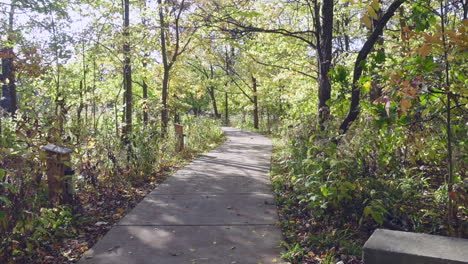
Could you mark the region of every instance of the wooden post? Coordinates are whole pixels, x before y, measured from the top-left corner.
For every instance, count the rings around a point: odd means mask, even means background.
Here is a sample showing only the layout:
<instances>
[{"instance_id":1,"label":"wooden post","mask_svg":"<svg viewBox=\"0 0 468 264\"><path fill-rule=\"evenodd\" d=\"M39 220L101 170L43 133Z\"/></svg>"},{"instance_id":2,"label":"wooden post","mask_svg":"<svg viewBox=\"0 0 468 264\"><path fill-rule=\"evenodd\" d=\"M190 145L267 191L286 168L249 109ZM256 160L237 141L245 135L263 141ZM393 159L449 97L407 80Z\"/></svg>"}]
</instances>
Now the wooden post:
<instances>
[{"instance_id":1,"label":"wooden post","mask_svg":"<svg viewBox=\"0 0 468 264\"><path fill-rule=\"evenodd\" d=\"M59 204L73 204L73 193L74 189L72 175L73 175L73 171L66 163L70 162L71 158L70 153L72 153L71 149L51 144L41 147L46 152L47 158L47 170L47 178L49 190L49 198L52 206Z\"/></svg>"},{"instance_id":2,"label":"wooden post","mask_svg":"<svg viewBox=\"0 0 468 264\"><path fill-rule=\"evenodd\" d=\"M174 125L176 136L176 141L177 139L176 146L176 152L181 152L184 148L184 137L185 135L183 133L183 125L177 124Z\"/></svg>"}]
</instances>

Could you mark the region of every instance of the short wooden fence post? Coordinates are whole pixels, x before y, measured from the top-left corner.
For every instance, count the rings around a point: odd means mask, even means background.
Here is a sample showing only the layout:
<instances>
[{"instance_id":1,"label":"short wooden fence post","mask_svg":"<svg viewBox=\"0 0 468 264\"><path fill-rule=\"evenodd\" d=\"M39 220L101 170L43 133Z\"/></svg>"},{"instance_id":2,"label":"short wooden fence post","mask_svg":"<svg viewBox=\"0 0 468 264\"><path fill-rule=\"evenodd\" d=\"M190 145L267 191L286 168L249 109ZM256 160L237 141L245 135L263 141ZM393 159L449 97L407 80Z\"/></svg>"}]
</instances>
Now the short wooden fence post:
<instances>
[{"instance_id":1,"label":"short wooden fence post","mask_svg":"<svg viewBox=\"0 0 468 264\"><path fill-rule=\"evenodd\" d=\"M73 204L73 196L74 190L73 177L74 171L66 164L70 162L72 150L68 148L51 144L41 147L46 153L47 157L46 168L47 178L49 190L49 198L52 205L54 206L58 204Z\"/></svg>"},{"instance_id":2,"label":"short wooden fence post","mask_svg":"<svg viewBox=\"0 0 468 264\"><path fill-rule=\"evenodd\" d=\"M176 152L180 152L184 150L184 136L185 136L183 132L183 128L184 126L179 124L175 124L174 127L175 127L176 139L177 140L176 145Z\"/></svg>"}]
</instances>

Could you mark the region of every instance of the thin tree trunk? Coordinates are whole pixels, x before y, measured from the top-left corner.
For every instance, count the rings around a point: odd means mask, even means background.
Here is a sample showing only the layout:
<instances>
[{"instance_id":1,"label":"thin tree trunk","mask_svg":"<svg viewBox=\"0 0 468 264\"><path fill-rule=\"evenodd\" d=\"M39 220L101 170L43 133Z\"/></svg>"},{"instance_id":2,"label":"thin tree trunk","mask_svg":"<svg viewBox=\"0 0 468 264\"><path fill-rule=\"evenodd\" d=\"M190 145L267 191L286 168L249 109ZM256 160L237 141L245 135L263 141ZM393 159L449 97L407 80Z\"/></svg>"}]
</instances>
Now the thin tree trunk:
<instances>
[{"instance_id":1,"label":"thin tree trunk","mask_svg":"<svg viewBox=\"0 0 468 264\"><path fill-rule=\"evenodd\" d=\"M144 108L143 106L143 121L145 126L147 126L149 121L148 110L148 86L145 78L143 81L143 86L142 84L143 92L143 98L145 106ZM146 67L146 63L145 66L143 67Z\"/></svg>"},{"instance_id":2,"label":"thin tree trunk","mask_svg":"<svg viewBox=\"0 0 468 264\"><path fill-rule=\"evenodd\" d=\"M55 57L56 75L56 84L55 103L56 101L55 113L54 113L57 119L59 133L60 137L64 132L64 127L66 115L64 113L66 112L65 107L65 99L64 95L61 90L61 68L59 52L59 47L55 47L54 52ZM53 36L53 38L57 38L56 26L55 23L53 10L49 9L49 14L51 18L51 25ZM54 140L61 140L61 138L57 138Z\"/></svg>"},{"instance_id":3,"label":"thin tree trunk","mask_svg":"<svg viewBox=\"0 0 468 264\"><path fill-rule=\"evenodd\" d=\"M169 72L170 68L168 62L166 44L166 38L165 33L166 27L164 19L163 5L161 0L158 0L159 10L159 19L161 31L160 32L161 52L163 63L163 70L164 68L162 87L162 97L161 124L162 126L161 129L162 134L164 137L167 133L168 121L168 109L167 100L168 94Z\"/></svg>"},{"instance_id":4,"label":"thin tree trunk","mask_svg":"<svg viewBox=\"0 0 468 264\"><path fill-rule=\"evenodd\" d=\"M76 139L78 144L80 141L81 135L82 121L82 117L81 117L83 109L84 109L84 99L83 84L83 80L81 80L79 86L79 100L80 102L77 111L77 132L76 134L77 138Z\"/></svg>"},{"instance_id":5,"label":"thin tree trunk","mask_svg":"<svg viewBox=\"0 0 468 264\"><path fill-rule=\"evenodd\" d=\"M146 75L147 61L148 57L149 59L149 54L145 52L143 60L143 69L146 71L144 72L145 76L143 78L142 89L144 105L143 110L143 122L146 127L148 124L149 119L148 114L148 88ZM147 22L146 13L142 16L142 24L145 29L147 25ZM143 10L145 13L147 9L147 4L146 0L144 0L144 5Z\"/></svg>"},{"instance_id":6,"label":"thin tree trunk","mask_svg":"<svg viewBox=\"0 0 468 264\"><path fill-rule=\"evenodd\" d=\"M133 111L132 106L133 102L132 83L132 74L130 54L129 33L129 0L124 0L124 21L123 30L124 42L123 46L124 56L124 62L123 73L124 85L125 117L125 121L123 131L123 137L124 141L128 144L130 139L129 138L132 131L132 113Z\"/></svg>"},{"instance_id":7,"label":"thin tree trunk","mask_svg":"<svg viewBox=\"0 0 468 264\"><path fill-rule=\"evenodd\" d=\"M449 66L447 45L445 25L446 19L445 0L440 0L440 6L441 26L444 56L444 68L445 90L447 101L446 110L447 108L446 117L447 144L448 164L448 170L447 181L448 191L447 218L449 226L454 227L457 219L456 207L450 197L453 187L453 157L451 123L451 92L450 85Z\"/></svg>"},{"instance_id":8,"label":"thin tree trunk","mask_svg":"<svg viewBox=\"0 0 468 264\"><path fill-rule=\"evenodd\" d=\"M79 89L80 102L77 111L77 127L78 125L77 134L77 142L80 142L81 132L81 128L83 124L82 121L81 115L84 108L84 97L86 93L86 74L85 53L85 44L83 39L82 46L82 63L83 77L81 81L80 82L80 91ZM84 122L86 125L87 116L87 112L85 116L85 122Z\"/></svg>"},{"instance_id":9,"label":"thin tree trunk","mask_svg":"<svg viewBox=\"0 0 468 264\"><path fill-rule=\"evenodd\" d=\"M268 108L267 111L267 130L270 135L271 132L271 125L270 112Z\"/></svg>"},{"instance_id":10,"label":"thin tree trunk","mask_svg":"<svg viewBox=\"0 0 468 264\"><path fill-rule=\"evenodd\" d=\"M333 28L334 6L334 0L324 0L321 10L321 14L319 14L319 6L316 0L315 3L315 19L317 35L317 47L319 71L318 76L318 86L319 84L318 94L319 100L318 105L319 123L321 128L324 129L324 122L329 119L330 113L330 109L327 103L331 96L331 82L328 76L331 66L332 54ZM322 20L320 22L320 16Z\"/></svg>"},{"instance_id":11,"label":"thin tree trunk","mask_svg":"<svg viewBox=\"0 0 468 264\"><path fill-rule=\"evenodd\" d=\"M215 95L215 91L214 87L209 87L208 89L209 93L212 103L214 113L214 117L216 118L220 118L220 115L218 110L217 103Z\"/></svg>"},{"instance_id":12,"label":"thin tree trunk","mask_svg":"<svg viewBox=\"0 0 468 264\"><path fill-rule=\"evenodd\" d=\"M94 56L93 61L93 80L92 99L92 109L93 121L93 125L94 133L98 132L97 131L97 125L96 114L97 108L96 101L96 97L95 93L96 89L96 59Z\"/></svg>"},{"instance_id":13,"label":"thin tree trunk","mask_svg":"<svg viewBox=\"0 0 468 264\"><path fill-rule=\"evenodd\" d=\"M212 103L213 107L214 115L216 119L220 118L220 115L218 111L217 103L215 94L215 90L212 86L208 88L208 89ZM213 79L214 77L214 72L213 65L210 65L210 79Z\"/></svg>"},{"instance_id":14,"label":"thin tree trunk","mask_svg":"<svg viewBox=\"0 0 468 264\"><path fill-rule=\"evenodd\" d=\"M253 110L254 127L255 129L259 129L259 118L258 103L257 86L257 82L256 78L252 75L253 89L253 96L254 112Z\"/></svg>"},{"instance_id":15,"label":"thin tree trunk","mask_svg":"<svg viewBox=\"0 0 468 264\"><path fill-rule=\"evenodd\" d=\"M162 95L162 107L161 114L162 130L162 134L164 137L167 133L167 129L169 121L168 114L169 114L167 101L168 95L168 89L169 75L166 69L163 75Z\"/></svg>"},{"instance_id":16,"label":"thin tree trunk","mask_svg":"<svg viewBox=\"0 0 468 264\"><path fill-rule=\"evenodd\" d=\"M225 95L225 124L228 125L229 123L229 111L228 106L229 108L228 103L228 94L226 90Z\"/></svg>"}]
</instances>

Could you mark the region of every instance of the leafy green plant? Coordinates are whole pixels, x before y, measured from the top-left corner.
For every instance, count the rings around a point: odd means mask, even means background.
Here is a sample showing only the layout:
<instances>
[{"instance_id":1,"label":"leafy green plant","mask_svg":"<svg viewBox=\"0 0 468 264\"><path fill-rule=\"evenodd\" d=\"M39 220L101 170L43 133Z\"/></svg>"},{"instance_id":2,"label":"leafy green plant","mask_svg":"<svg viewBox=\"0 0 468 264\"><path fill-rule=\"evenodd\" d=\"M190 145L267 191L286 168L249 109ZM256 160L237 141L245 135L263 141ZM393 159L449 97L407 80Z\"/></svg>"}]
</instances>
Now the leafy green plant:
<instances>
[{"instance_id":1,"label":"leafy green plant","mask_svg":"<svg viewBox=\"0 0 468 264\"><path fill-rule=\"evenodd\" d=\"M281 257L286 260L291 262L292 263L300 263L304 257L304 256L307 251L303 248L302 248L300 244L296 243L292 245L286 244L288 243L283 243L283 246L285 246L287 250L285 253L283 253Z\"/></svg>"}]
</instances>

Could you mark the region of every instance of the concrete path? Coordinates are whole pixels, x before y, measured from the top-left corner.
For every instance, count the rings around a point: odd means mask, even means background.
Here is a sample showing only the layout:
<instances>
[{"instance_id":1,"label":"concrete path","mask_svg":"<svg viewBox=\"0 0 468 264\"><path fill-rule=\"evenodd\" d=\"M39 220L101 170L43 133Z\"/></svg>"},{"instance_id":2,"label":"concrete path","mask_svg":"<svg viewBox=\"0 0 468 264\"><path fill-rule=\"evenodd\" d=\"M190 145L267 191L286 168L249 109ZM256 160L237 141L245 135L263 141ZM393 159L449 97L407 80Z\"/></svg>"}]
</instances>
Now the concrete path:
<instances>
[{"instance_id":1,"label":"concrete path","mask_svg":"<svg viewBox=\"0 0 468 264\"><path fill-rule=\"evenodd\" d=\"M278 220L274 198L269 183L269 169L272 146L269 139L255 133L232 128L223 128L228 138L223 145L196 160L176 173L159 186L108 232L92 249L88 251L79 263L84 264L140 264L147 263L170 264L255 264L282 263L280 256L280 248L281 232L275 224Z\"/></svg>"}]
</instances>

